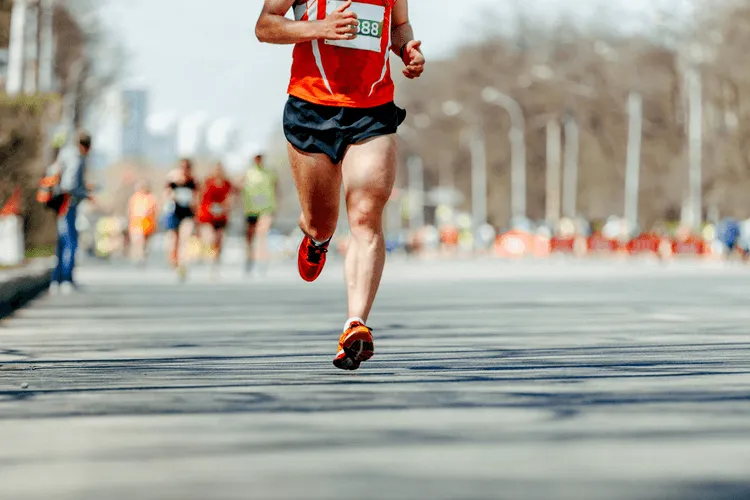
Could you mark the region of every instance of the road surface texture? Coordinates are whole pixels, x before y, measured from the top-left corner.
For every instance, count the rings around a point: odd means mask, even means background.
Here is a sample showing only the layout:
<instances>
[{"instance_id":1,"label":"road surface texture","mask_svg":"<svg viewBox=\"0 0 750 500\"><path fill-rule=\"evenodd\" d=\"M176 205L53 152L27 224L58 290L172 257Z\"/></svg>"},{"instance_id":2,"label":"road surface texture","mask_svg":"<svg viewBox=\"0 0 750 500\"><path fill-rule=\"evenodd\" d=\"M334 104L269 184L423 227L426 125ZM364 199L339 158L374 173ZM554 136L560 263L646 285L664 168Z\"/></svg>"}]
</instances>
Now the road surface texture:
<instances>
[{"instance_id":1,"label":"road surface texture","mask_svg":"<svg viewBox=\"0 0 750 500\"><path fill-rule=\"evenodd\" d=\"M358 373L337 372L330 363L346 316L340 265L333 262L319 282L308 286L295 277L291 264L274 268L263 280L247 280L228 267L221 282L213 282L198 269L183 286L165 271L89 265L79 274L86 291L71 297L43 297L0 325L0 498L11 500L409 499L548 499L729 500L750 498L750 270L735 265L566 262L394 262L388 270L371 324L376 330L376 357Z\"/></svg>"}]
</instances>

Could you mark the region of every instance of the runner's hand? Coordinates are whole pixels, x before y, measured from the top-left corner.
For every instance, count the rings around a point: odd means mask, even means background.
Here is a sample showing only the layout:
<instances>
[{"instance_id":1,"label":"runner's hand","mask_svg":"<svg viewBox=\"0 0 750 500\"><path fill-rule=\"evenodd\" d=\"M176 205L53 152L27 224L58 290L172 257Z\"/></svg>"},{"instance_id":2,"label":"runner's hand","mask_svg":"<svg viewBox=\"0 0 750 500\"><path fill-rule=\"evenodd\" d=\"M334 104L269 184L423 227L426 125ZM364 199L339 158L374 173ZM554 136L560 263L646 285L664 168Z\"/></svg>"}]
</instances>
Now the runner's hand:
<instances>
[{"instance_id":1,"label":"runner's hand","mask_svg":"<svg viewBox=\"0 0 750 500\"><path fill-rule=\"evenodd\" d=\"M350 40L355 38L357 34L359 24L357 16L353 11L349 10L352 4L352 0L349 0L334 11L321 22L322 30L322 34L321 38L329 40Z\"/></svg>"},{"instance_id":2,"label":"runner's hand","mask_svg":"<svg viewBox=\"0 0 750 500\"><path fill-rule=\"evenodd\" d=\"M403 73L407 78L412 79L420 77L424 70L425 58L420 49L421 45L421 41L413 40L406 44L402 59L406 67L403 71Z\"/></svg>"}]
</instances>

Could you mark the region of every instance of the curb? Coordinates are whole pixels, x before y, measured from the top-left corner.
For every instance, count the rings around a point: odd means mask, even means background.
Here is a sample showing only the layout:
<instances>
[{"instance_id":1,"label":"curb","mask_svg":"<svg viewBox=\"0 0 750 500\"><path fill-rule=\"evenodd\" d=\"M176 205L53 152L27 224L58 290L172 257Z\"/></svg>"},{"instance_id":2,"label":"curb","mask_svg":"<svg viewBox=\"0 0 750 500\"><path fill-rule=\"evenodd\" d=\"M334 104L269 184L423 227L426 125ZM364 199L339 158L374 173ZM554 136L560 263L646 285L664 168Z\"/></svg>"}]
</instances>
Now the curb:
<instances>
[{"instance_id":1,"label":"curb","mask_svg":"<svg viewBox=\"0 0 750 500\"><path fill-rule=\"evenodd\" d=\"M7 277L0 274L0 320L4 319L37 297L43 292L49 288L52 274L52 270L48 262L34 262L24 268L17 271L9 272Z\"/></svg>"}]
</instances>

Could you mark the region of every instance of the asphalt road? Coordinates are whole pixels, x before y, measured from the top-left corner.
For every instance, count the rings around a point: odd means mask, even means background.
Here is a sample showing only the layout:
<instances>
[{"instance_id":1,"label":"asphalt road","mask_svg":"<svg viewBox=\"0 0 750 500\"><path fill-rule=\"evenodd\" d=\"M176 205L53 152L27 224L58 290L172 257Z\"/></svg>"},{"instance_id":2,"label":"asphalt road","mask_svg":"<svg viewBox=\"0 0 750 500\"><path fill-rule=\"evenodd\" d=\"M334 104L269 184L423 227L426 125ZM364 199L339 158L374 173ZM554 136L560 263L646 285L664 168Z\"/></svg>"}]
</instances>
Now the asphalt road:
<instances>
[{"instance_id":1,"label":"asphalt road","mask_svg":"<svg viewBox=\"0 0 750 500\"><path fill-rule=\"evenodd\" d=\"M411 499L588 499L699 500L750 499L750 270L741 267L608 263L394 262L389 267L371 323L376 333L376 357L356 373L337 372L330 363L345 316L343 282L336 262L317 284L303 285L290 267L275 266L264 280L248 280L229 267L220 282L212 282L204 271L196 271L184 286L164 270L93 266L80 271L85 293L69 297L44 297L0 324L0 499L21 500Z\"/></svg>"}]
</instances>

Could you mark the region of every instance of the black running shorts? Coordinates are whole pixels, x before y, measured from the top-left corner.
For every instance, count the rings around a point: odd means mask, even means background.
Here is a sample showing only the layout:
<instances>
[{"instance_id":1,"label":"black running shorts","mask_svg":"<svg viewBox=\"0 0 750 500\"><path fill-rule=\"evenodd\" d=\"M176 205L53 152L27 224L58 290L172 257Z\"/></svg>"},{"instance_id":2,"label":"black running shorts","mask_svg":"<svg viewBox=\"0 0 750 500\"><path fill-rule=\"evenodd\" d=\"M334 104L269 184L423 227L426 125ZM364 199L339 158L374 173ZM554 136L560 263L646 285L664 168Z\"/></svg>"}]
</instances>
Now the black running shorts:
<instances>
[{"instance_id":1,"label":"black running shorts","mask_svg":"<svg viewBox=\"0 0 750 500\"><path fill-rule=\"evenodd\" d=\"M327 155L335 165L341 162L348 146L359 143L371 138L395 133L406 117L406 111L396 106L393 102L371 108L353 108L317 105L290 95L284 111L284 132L287 139L295 148L308 153L321 153Z\"/></svg>"}]
</instances>

